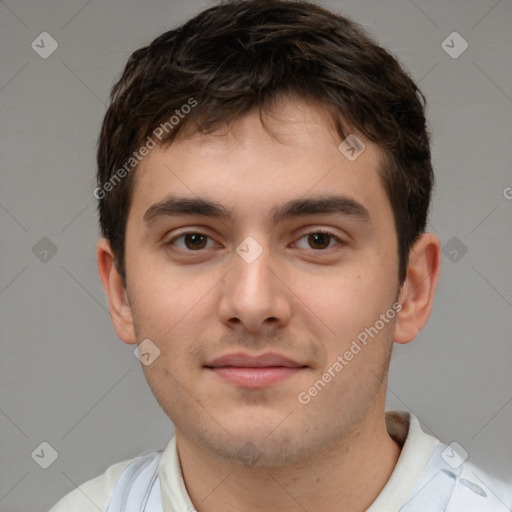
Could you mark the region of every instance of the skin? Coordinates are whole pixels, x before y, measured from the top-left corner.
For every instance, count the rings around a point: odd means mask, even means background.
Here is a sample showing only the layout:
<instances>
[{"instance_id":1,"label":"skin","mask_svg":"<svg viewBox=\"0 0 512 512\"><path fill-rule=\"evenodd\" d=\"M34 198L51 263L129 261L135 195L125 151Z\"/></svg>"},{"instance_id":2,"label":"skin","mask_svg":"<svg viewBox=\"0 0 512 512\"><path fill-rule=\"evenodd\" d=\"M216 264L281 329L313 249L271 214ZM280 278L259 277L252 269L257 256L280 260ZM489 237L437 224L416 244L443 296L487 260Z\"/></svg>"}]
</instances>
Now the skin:
<instances>
[{"instance_id":1,"label":"skin","mask_svg":"<svg viewBox=\"0 0 512 512\"><path fill-rule=\"evenodd\" d=\"M158 358L143 370L155 397L174 424L181 465L188 492L198 512L244 510L330 510L361 511L369 507L387 483L401 450L388 434L385 425L385 402L388 366L393 343L410 343L429 318L440 269L440 242L433 234L423 234L411 250L405 283L398 282L397 240L391 207L379 177L380 151L360 135L367 149L352 163L338 151L340 140L320 107L295 100L279 103L265 122L271 133L263 128L257 112L251 112L211 134L189 134L165 149L156 148L140 163L126 229L127 288L123 287L108 241L100 240L97 249L98 265L117 335L126 343L138 343L148 338L161 350ZM227 382L203 366L214 358L231 352L283 354L305 366L291 377L264 388L249 389ZM337 213L297 216L272 224L270 210L294 199L342 195L364 206L369 218ZM308 390L366 328L371 326L398 300L402 309L306 406L298 401L298 394ZM143 221L147 209L171 195L215 201L234 211L231 221L196 215L158 216L150 223ZM235 250L248 235L255 239L264 252L249 264ZM207 235L198 251L185 232ZM327 229L336 238L312 239L309 235ZM245 456L249 447L256 456L249 463Z\"/></svg>"}]
</instances>

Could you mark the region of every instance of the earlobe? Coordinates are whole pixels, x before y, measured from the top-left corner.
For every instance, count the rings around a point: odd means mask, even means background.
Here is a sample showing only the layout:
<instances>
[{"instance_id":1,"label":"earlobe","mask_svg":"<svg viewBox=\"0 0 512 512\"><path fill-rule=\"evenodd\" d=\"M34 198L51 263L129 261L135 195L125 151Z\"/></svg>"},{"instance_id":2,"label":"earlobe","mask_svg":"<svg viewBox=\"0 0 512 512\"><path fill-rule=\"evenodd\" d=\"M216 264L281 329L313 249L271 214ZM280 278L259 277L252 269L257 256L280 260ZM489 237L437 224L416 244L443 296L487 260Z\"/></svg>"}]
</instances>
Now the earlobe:
<instances>
[{"instance_id":1,"label":"earlobe","mask_svg":"<svg viewBox=\"0 0 512 512\"><path fill-rule=\"evenodd\" d=\"M113 251L108 240L101 238L97 244L97 264L99 275L103 285L109 304L110 315L115 329L118 336L123 342L131 344L136 343L136 338L133 323L132 312L121 276L116 268Z\"/></svg>"},{"instance_id":2,"label":"earlobe","mask_svg":"<svg viewBox=\"0 0 512 512\"><path fill-rule=\"evenodd\" d=\"M418 239L410 251L406 277L401 289L398 300L402 307L397 317L394 333L394 341L403 344L411 342L427 322L431 312L435 293L440 273L441 257L441 250L439 238L431 233L424 233Z\"/></svg>"}]
</instances>

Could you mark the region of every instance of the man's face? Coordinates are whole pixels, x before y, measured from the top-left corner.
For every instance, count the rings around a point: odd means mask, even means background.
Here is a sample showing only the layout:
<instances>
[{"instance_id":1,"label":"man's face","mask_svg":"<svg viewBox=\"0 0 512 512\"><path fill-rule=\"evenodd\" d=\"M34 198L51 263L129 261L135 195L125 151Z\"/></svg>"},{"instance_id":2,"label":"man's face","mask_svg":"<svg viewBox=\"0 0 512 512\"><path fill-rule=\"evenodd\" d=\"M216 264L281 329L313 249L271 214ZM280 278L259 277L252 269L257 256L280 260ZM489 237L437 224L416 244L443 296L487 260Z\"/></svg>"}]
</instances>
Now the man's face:
<instances>
[{"instance_id":1,"label":"man's face","mask_svg":"<svg viewBox=\"0 0 512 512\"><path fill-rule=\"evenodd\" d=\"M149 338L161 352L151 365L143 367L148 382L159 403L175 425L177 433L210 453L242 460L249 450L257 454L258 464L271 466L296 461L322 451L344 436L355 435L363 421L382 415L394 323L389 312L399 291L397 245L392 210L378 175L379 155L375 146L365 140L366 150L352 162L338 150L339 139L317 110L298 102L282 105L265 121L273 136L262 127L257 111L238 119L232 126L208 135L196 134L167 148L154 150L142 162L137 174L126 234L127 292L138 342ZM194 213L180 213L182 209L168 202L172 198L216 203L232 214L230 218ZM313 208L312 200L340 197L339 209ZM293 201L303 201L303 208L283 214ZM372 326L365 345L356 337Z\"/></svg>"}]
</instances>

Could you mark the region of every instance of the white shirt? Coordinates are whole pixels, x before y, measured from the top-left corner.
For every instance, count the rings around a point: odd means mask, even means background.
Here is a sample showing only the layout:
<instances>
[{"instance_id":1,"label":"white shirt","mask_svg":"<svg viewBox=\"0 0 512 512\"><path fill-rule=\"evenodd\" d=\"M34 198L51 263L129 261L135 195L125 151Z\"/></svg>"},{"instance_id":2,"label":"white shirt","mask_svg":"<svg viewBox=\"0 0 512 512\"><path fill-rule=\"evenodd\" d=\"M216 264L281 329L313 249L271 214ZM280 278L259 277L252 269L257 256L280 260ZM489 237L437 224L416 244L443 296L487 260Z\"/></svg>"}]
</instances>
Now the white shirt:
<instances>
[{"instance_id":1,"label":"white shirt","mask_svg":"<svg viewBox=\"0 0 512 512\"><path fill-rule=\"evenodd\" d=\"M406 412L386 411L386 423L389 434L402 448L400 456L392 474L382 491L366 512L512 512L512 486L487 475L465 460L464 455L457 446L447 446L424 432L415 416ZM134 481L126 476L143 456L113 465L102 475L83 484L60 500L49 512L106 512L119 476L124 475L126 481ZM180 466L175 437L173 437L164 451L148 453L155 466L156 485L163 506L152 506L147 512L157 512L156 507L163 512L191 512L195 510L186 489ZM152 493L150 501L155 498L156 493ZM115 489L119 493L120 483Z\"/></svg>"}]
</instances>

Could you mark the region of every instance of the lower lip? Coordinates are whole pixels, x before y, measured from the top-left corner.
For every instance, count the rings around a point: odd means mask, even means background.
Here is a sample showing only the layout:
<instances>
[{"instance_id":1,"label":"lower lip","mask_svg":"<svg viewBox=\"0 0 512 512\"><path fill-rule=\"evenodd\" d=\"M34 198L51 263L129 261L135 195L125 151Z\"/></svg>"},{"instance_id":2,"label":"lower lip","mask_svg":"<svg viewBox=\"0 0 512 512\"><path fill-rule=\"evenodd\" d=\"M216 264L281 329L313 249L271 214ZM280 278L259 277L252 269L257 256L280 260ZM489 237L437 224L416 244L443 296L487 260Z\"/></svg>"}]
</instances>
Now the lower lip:
<instances>
[{"instance_id":1,"label":"lower lip","mask_svg":"<svg viewBox=\"0 0 512 512\"><path fill-rule=\"evenodd\" d=\"M284 380L299 372L303 368L297 367L218 367L214 368L208 368L220 377L229 382L242 387L251 388L260 388L268 386Z\"/></svg>"}]
</instances>

